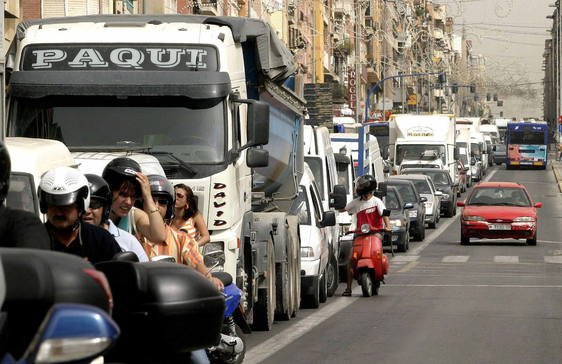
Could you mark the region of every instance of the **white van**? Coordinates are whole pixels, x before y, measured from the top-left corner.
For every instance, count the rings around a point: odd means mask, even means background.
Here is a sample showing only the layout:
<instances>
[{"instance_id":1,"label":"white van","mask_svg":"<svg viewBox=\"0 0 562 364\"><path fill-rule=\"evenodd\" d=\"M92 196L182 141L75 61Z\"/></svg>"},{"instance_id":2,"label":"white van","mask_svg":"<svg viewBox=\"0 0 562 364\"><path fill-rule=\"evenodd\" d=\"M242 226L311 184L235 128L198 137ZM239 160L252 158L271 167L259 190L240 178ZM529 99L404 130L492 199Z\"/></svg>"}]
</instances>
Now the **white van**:
<instances>
[{"instance_id":1,"label":"white van","mask_svg":"<svg viewBox=\"0 0 562 364\"><path fill-rule=\"evenodd\" d=\"M40 180L43 174L52 168L63 167L76 167L76 164L68 148L62 143L56 140L18 137L7 137L4 141L10 155L11 165L10 184L8 194L6 200L6 205L12 208L24 210L31 212L38 216L43 222L46 218L40 213L37 193Z\"/></svg>"},{"instance_id":2,"label":"white van","mask_svg":"<svg viewBox=\"0 0 562 364\"><path fill-rule=\"evenodd\" d=\"M320 199L320 194L312 172L305 162L303 175L300 182L298 198L293 201L290 212L299 218L299 232L301 240L301 251L300 255L301 265L301 297L305 304L313 308L317 308L321 302L325 302L328 295L327 273L330 254L329 242L330 234L330 227L336 224L335 212L324 209Z\"/></svg>"}]
</instances>

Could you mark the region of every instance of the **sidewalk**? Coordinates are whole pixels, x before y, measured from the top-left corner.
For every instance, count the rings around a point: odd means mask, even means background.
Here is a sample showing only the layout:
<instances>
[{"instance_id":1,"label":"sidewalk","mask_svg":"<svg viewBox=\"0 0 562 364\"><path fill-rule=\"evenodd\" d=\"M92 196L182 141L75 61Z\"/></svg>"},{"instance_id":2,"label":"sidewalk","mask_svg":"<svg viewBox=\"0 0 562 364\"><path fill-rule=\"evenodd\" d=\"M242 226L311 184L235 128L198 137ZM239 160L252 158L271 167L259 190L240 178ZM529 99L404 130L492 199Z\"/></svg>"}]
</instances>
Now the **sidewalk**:
<instances>
[{"instance_id":1,"label":"sidewalk","mask_svg":"<svg viewBox=\"0 0 562 364\"><path fill-rule=\"evenodd\" d=\"M558 185L559 190L562 194L562 162L558 161L557 160L557 153L551 152L549 156L550 164L554 174L556 180Z\"/></svg>"}]
</instances>

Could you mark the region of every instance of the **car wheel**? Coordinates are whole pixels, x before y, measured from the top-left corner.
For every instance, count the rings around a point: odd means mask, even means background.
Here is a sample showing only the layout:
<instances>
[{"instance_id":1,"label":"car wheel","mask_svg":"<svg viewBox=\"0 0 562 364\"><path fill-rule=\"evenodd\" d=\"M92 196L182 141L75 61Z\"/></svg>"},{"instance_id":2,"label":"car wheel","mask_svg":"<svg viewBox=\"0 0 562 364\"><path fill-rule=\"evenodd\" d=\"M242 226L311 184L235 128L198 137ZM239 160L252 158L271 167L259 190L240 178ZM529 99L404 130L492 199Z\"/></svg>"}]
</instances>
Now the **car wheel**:
<instances>
[{"instance_id":1,"label":"car wheel","mask_svg":"<svg viewBox=\"0 0 562 364\"><path fill-rule=\"evenodd\" d=\"M456 216L457 211L456 206L456 200L455 200L452 207L452 215L450 216Z\"/></svg>"},{"instance_id":2,"label":"car wheel","mask_svg":"<svg viewBox=\"0 0 562 364\"><path fill-rule=\"evenodd\" d=\"M423 241L425 237L425 224L420 224L414 236L414 239L417 241Z\"/></svg>"},{"instance_id":3,"label":"car wheel","mask_svg":"<svg viewBox=\"0 0 562 364\"><path fill-rule=\"evenodd\" d=\"M409 234L407 231L403 236L403 238L399 245L398 243L397 250L399 252L405 252L408 250L408 246Z\"/></svg>"},{"instance_id":4,"label":"car wheel","mask_svg":"<svg viewBox=\"0 0 562 364\"><path fill-rule=\"evenodd\" d=\"M537 233L535 233L534 237L529 239L526 239L526 244L530 246L536 246L537 244Z\"/></svg>"},{"instance_id":5,"label":"car wheel","mask_svg":"<svg viewBox=\"0 0 562 364\"><path fill-rule=\"evenodd\" d=\"M406 251L410 250L409 249L409 243L410 239L409 232L406 232L405 241L406 247Z\"/></svg>"},{"instance_id":6,"label":"car wheel","mask_svg":"<svg viewBox=\"0 0 562 364\"><path fill-rule=\"evenodd\" d=\"M328 297L332 297L335 293L338 287L339 282L338 265L337 261L333 255L331 255L328 265L327 270L327 275Z\"/></svg>"},{"instance_id":7,"label":"car wheel","mask_svg":"<svg viewBox=\"0 0 562 364\"><path fill-rule=\"evenodd\" d=\"M327 301L327 292L328 288L327 283L327 276L326 278L327 273L325 269L320 280L319 287L320 290L319 295L319 303L323 303Z\"/></svg>"},{"instance_id":8,"label":"car wheel","mask_svg":"<svg viewBox=\"0 0 562 364\"><path fill-rule=\"evenodd\" d=\"M437 218L435 215L433 221L429 222L428 224L428 228L435 229L436 227L437 222Z\"/></svg>"},{"instance_id":9,"label":"car wheel","mask_svg":"<svg viewBox=\"0 0 562 364\"><path fill-rule=\"evenodd\" d=\"M449 218L454 216L454 214L455 206L453 206L447 210L445 214L445 217L449 217Z\"/></svg>"},{"instance_id":10,"label":"car wheel","mask_svg":"<svg viewBox=\"0 0 562 364\"><path fill-rule=\"evenodd\" d=\"M461 233L460 244L463 245L468 245L470 242L470 238Z\"/></svg>"}]
</instances>

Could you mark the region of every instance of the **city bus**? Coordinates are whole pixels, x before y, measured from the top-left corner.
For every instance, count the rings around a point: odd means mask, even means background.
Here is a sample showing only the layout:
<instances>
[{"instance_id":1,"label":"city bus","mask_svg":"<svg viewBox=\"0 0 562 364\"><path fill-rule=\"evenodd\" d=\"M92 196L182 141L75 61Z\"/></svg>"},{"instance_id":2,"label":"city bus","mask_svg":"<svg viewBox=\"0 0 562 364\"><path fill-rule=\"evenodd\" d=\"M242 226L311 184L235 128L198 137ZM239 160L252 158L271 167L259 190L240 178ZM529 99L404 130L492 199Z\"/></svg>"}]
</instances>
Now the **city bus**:
<instances>
[{"instance_id":1,"label":"city bus","mask_svg":"<svg viewBox=\"0 0 562 364\"><path fill-rule=\"evenodd\" d=\"M549 128L547 122L511 122L507 124L505 140L507 152L506 168L509 169L514 167L525 166L537 167L541 169L545 169L547 165Z\"/></svg>"}]
</instances>

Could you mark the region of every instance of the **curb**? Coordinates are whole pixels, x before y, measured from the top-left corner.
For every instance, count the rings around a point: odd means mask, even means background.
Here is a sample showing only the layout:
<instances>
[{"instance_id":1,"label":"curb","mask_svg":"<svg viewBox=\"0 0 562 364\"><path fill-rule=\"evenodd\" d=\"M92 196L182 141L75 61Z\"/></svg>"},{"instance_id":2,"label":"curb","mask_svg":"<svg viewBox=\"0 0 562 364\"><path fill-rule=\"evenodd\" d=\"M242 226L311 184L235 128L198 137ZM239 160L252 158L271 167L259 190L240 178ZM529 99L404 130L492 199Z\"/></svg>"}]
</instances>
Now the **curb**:
<instances>
[{"instance_id":1,"label":"curb","mask_svg":"<svg viewBox=\"0 0 562 364\"><path fill-rule=\"evenodd\" d=\"M553 162L551 165L559 190L561 194L562 192L562 177L558 168L554 166Z\"/></svg>"}]
</instances>

